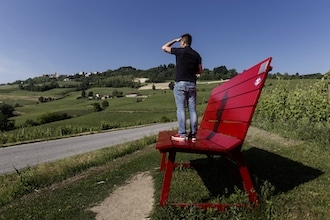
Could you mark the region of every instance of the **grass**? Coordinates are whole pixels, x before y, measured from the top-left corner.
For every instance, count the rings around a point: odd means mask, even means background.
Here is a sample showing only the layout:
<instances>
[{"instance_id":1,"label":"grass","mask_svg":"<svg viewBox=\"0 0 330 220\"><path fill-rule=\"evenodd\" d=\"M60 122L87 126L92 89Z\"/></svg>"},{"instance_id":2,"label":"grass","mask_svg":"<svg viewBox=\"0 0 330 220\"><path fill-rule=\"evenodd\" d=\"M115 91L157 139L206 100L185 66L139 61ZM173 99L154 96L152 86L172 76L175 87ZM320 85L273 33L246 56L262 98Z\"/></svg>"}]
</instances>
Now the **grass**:
<instances>
[{"instance_id":1,"label":"grass","mask_svg":"<svg viewBox=\"0 0 330 220\"><path fill-rule=\"evenodd\" d=\"M30 193L23 193L15 199L0 208L0 219L92 219L96 216L89 209L102 201L114 190L114 186L124 184L127 179L139 172L150 171L154 177L155 187L155 205L150 219L294 219L326 219L330 214L330 187L328 183L330 177L329 152L323 148L312 143L287 139L267 132L265 133L255 133L248 135L243 153L249 167L257 188L261 203L260 208L254 210L233 208L223 213L212 210L205 211L197 208L174 208L170 206L162 207L157 206L163 175L156 169L159 165L160 155L148 141L130 145L123 145L116 150L116 160L113 159L114 149L106 149L78 156L49 164L44 164L20 174L31 178L29 182L23 182L25 187L30 188ZM179 154L176 161L189 161L195 165L195 169L177 168L174 174L169 198L169 202L184 202L219 201L236 202L246 199L239 185L221 161L216 158L214 167L209 167L205 155ZM31 188L34 182L40 183L40 180L31 181L35 178L45 179L40 173L48 172L46 176L57 173L56 181L52 184L52 180L43 186ZM2 177L2 181L18 178L19 174L13 174L9 177ZM61 173L62 165L66 170L70 170L69 174ZM7 187L11 185L7 182Z\"/></svg>"},{"instance_id":2,"label":"grass","mask_svg":"<svg viewBox=\"0 0 330 220\"><path fill-rule=\"evenodd\" d=\"M107 149L76 156L52 163L44 164L13 174L0 177L0 219L94 219L95 214L88 210L102 201L114 190L114 186L124 184L127 179L139 172L148 171L152 173L155 184L155 205L150 219L300 219L304 220L327 219L330 214L330 187L328 183L330 179L329 148L311 141L300 141L289 138L288 132L282 137L273 133L259 131L247 137L244 147L243 155L248 165L260 197L261 205L257 210L232 208L223 213L212 210L206 211L191 207L183 209L169 206L163 207L157 206L163 175L156 169L159 165L160 155L154 148L155 136L148 140L132 144L128 143L115 148ZM175 110L173 95L170 91L166 92L149 90L143 92L148 98L141 102L137 102L133 99L113 99L109 101L110 107L100 112L92 112L91 101L76 99L80 92L73 92L63 98L53 102L38 104L27 104L19 109L24 113L16 118L18 124L23 123L28 117L37 118L39 114L52 110L72 112L78 116L68 120L38 126L42 130L67 126L71 124L76 126L99 129L102 123L106 123L123 127L140 124L146 124L161 120L162 116L175 121ZM218 201L237 202L246 199L241 187L231 175L226 166L216 157L215 167L209 167L204 155L178 154L177 161L189 161L195 164L195 169L178 168L174 173L169 202L214 202ZM199 88L198 108L199 116L204 110L206 101L210 91L215 85L202 84ZM12 97L16 95L28 103L30 97L39 97L36 93L24 94L11 88L0 88L1 97ZM277 81L267 81L265 91L270 90ZM53 91L43 97L59 95L61 91ZM294 89L295 85L290 83L289 88ZM93 92L107 92L102 89ZM133 92L130 88L124 91ZM279 130L278 124L274 131ZM304 81L307 85L310 81ZM298 130L304 130L303 126Z\"/></svg>"},{"instance_id":3,"label":"grass","mask_svg":"<svg viewBox=\"0 0 330 220\"><path fill-rule=\"evenodd\" d=\"M38 191L33 193L27 197L18 200L10 205L1 208L0 218L3 219L79 219L93 219L96 215L87 209L90 208L104 199L108 194L112 192L113 188L118 185L123 184L126 179L138 172L142 170L150 169L150 164L154 164L154 159L147 154L134 158L124 158L131 161L111 163L107 164L108 171L105 166L101 173L99 171L89 170L90 174L82 177L78 183L65 183L65 187L61 187Z\"/></svg>"},{"instance_id":4,"label":"grass","mask_svg":"<svg viewBox=\"0 0 330 220\"><path fill-rule=\"evenodd\" d=\"M293 142L289 139L281 138L272 138L273 134L267 133L265 134L248 138L247 142L244 147L243 155L254 178L261 201L260 209L252 212L248 209L242 210L230 210L226 213L206 212L196 209L174 209L170 207L164 208L157 207L154 213L154 219L179 219L179 216L194 216L198 219L300 219L327 219L330 213L329 207L330 201L330 187L328 183L330 178L329 155L329 150L326 150L322 147L309 142ZM218 198L228 200L240 200L241 193L236 192L235 184L232 181L231 174L227 172L224 165L218 160L215 168L203 167L196 170L188 170L177 169L174 178L169 199L171 202L186 201L200 202L206 199L211 201ZM194 162L198 162L203 164L207 164L205 157L204 159L193 159ZM227 191L234 194L227 195Z\"/></svg>"},{"instance_id":5,"label":"grass","mask_svg":"<svg viewBox=\"0 0 330 220\"><path fill-rule=\"evenodd\" d=\"M18 200L24 195L28 195L30 193L37 192L55 183L58 183L66 179L82 174L81 176L91 176L96 174L98 175L106 170L119 169L117 166L122 161L127 162L131 160L146 151L145 149L150 150L150 143L155 143L155 136L154 136L144 138L141 140L128 143L112 148L106 148L90 153L88 153L67 158L54 162L41 164L35 167L28 168L25 170L12 174L5 175L0 177L0 203L1 207L9 204L13 201ZM128 158L126 161L121 158ZM149 145L149 149L145 147ZM92 169L92 172L87 170ZM119 176L126 176L123 174ZM96 167L102 167L99 169Z\"/></svg>"},{"instance_id":6,"label":"grass","mask_svg":"<svg viewBox=\"0 0 330 220\"><path fill-rule=\"evenodd\" d=\"M312 79L299 79L283 80L271 79L267 79L265 83L264 90L271 89L272 86L276 86L278 84L282 84L280 83L286 82L287 84L287 89L291 91L295 89L297 85L304 87L308 87L312 85L317 81L319 81L320 80Z\"/></svg>"}]
</instances>

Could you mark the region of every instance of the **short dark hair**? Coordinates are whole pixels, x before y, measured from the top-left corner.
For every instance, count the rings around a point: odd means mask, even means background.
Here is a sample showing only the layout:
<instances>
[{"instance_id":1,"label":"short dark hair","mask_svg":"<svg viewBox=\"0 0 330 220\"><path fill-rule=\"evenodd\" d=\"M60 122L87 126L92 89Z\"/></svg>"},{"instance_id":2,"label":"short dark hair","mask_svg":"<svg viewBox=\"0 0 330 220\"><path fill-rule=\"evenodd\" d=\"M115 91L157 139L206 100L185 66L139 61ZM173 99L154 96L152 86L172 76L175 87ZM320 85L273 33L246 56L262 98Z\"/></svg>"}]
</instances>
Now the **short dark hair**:
<instances>
[{"instance_id":1,"label":"short dark hair","mask_svg":"<svg viewBox=\"0 0 330 220\"><path fill-rule=\"evenodd\" d=\"M181 37L183 41L184 42L188 45L191 46L192 40L192 36L191 35L187 33L188 34L183 34Z\"/></svg>"}]
</instances>

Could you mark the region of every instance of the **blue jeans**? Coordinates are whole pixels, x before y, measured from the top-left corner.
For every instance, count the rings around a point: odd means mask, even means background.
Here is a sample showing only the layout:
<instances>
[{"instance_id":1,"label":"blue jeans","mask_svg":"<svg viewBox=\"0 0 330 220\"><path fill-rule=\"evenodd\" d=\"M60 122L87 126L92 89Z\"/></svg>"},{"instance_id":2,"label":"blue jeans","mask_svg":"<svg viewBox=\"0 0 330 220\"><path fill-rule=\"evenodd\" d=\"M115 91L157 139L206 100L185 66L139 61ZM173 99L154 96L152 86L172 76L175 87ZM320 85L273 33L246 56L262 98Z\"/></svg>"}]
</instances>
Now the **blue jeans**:
<instances>
[{"instance_id":1,"label":"blue jeans","mask_svg":"<svg viewBox=\"0 0 330 220\"><path fill-rule=\"evenodd\" d=\"M181 136L186 136L186 123L185 108L187 102L190 119L190 131L192 134L196 134L197 130L198 122L196 108L196 85L194 82L184 81L178 81L180 82L175 82L174 91L174 96L177 109L177 113L178 127L179 127L178 132Z\"/></svg>"}]
</instances>

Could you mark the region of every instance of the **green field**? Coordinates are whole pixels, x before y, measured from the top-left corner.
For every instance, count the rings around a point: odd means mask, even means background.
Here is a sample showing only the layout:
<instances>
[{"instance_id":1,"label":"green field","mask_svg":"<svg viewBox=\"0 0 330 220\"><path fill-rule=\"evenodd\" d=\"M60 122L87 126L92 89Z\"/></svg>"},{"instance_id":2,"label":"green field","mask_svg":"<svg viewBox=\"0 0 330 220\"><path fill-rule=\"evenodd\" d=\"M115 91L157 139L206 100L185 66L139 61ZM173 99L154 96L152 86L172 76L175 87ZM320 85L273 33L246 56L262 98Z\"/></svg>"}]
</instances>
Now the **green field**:
<instances>
[{"instance_id":1,"label":"green field","mask_svg":"<svg viewBox=\"0 0 330 220\"><path fill-rule=\"evenodd\" d=\"M96 99L81 98L81 92L74 91L66 89L55 89L45 92L34 92L22 91L12 86L0 86L0 100L5 103L12 104L16 103L15 113L18 115L10 119L15 121L16 130L6 132L6 137L0 138L0 144L9 144L13 142L28 141L32 139L43 139L61 133L57 130L66 129L68 135L74 135L78 133L91 131L96 132L108 127L124 127L170 121L176 120L176 111L173 94L171 90L140 90L129 88L120 88L116 89L110 88L95 88L87 90L86 93L93 92L93 94L111 94L115 89L121 92L125 95L131 93L139 93L142 98L128 98L124 97L120 98L113 98L104 100ZM28 120L37 122L42 115L53 112L62 113L66 113L72 118L65 120L31 127L25 125ZM204 110L210 91L216 84L201 84L199 88L197 108L200 116ZM101 105L103 101L107 101L110 106L99 112L94 111L93 104L98 103ZM38 101L39 97L51 97L53 101L42 103ZM30 135L22 137L22 133ZM48 133L43 135L42 130Z\"/></svg>"},{"instance_id":2,"label":"green field","mask_svg":"<svg viewBox=\"0 0 330 220\"><path fill-rule=\"evenodd\" d=\"M157 206L157 199L150 219L302 219L306 220L327 219L330 214L329 161L330 106L328 85L330 81L312 80L267 80L253 119L253 127L258 127L249 132L243 148L243 154L251 171L260 199L261 206L257 210L233 208L224 213L219 213L213 210L204 211L196 208L176 209L169 206L163 208ZM93 219L96 215L87 209L103 200L113 189L115 185L121 185L131 176L138 172L149 171L153 176L155 183L155 198L159 198L162 176L156 169L159 165L160 155L154 150L155 137L148 137L138 142L128 143L113 149L105 149L30 168L26 170L0 177L0 219ZM21 91L11 85L0 86L0 101L10 104L15 104L18 115L12 118L18 129L0 133L1 146L7 146L15 143L32 141L36 139L50 139L90 132L97 132L114 128L124 127L176 120L176 111L172 90L139 90L128 88L118 88L124 95L130 93L140 93L148 98L118 98L108 99L109 106L101 111L95 113L93 103L102 104L103 100L91 100L80 98L81 92L65 89L56 89L41 93ZM193 156L178 155L177 161L190 161L198 164L199 169L176 169L171 190L170 201L189 201L194 202L222 200L239 203L244 196L240 190L235 188L229 174L219 159L215 161L216 166L210 169L204 156L197 155ZM70 119L34 126L24 126L27 120L39 121L40 116L52 112L64 112L71 116ZM206 105L210 92L217 84L198 84L198 112L201 117ZM94 94L112 94L113 88L92 88ZM55 100L45 103L38 103L39 96L50 97ZM100 180L105 180L106 184L95 186ZM217 191L220 183L223 187L221 192ZM58 183L61 187L53 188ZM77 175L80 181L76 181Z\"/></svg>"},{"instance_id":3,"label":"green field","mask_svg":"<svg viewBox=\"0 0 330 220\"><path fill-rule=\"evenodd\" d=\"M16 143L74 135L81 133L94 132L116 128L171 121L176 121L176 109L173 95L171 90L140 90L132 88L94 88L87 90L85 94L94 93L94 99L82 98L82 93L73 89L58 88L43 92L35 92L23 91L12 85L1 85L0 90L0 102L13 105L17 116L9 118L15 122L15 130L0 133L0 146L5 146ZM327 134L330 115L328 84L329 80L296 79L290 80L283 80L267 79L254 118L254 124L265 129L272 129L281 128L280 124L286 124L289 129L277 129L277 133L283 130L283 134L302 124L311 126L316 134ZM198 83L198 90L197 109L199 117L202 117L210 92L219 83ZM48 114L66 114L69 119L40 124L41 118ZM95 98L96 94L105 95L110 95L115 91L120 92L123 96L104 100ZM311 133L304 134L305 125L299 135L291 134L296 138L304 137L313 138ZM101 106L104 101L108 102L109 107L105 107L100 111L95 112L95 103ZM125 96L131 93L137 93L141 95L132 99ZM40 97L52 100L44 103L39 102ZM321 141L326 144L328 138L324 137Z\"/></svg>"}]
</instances>

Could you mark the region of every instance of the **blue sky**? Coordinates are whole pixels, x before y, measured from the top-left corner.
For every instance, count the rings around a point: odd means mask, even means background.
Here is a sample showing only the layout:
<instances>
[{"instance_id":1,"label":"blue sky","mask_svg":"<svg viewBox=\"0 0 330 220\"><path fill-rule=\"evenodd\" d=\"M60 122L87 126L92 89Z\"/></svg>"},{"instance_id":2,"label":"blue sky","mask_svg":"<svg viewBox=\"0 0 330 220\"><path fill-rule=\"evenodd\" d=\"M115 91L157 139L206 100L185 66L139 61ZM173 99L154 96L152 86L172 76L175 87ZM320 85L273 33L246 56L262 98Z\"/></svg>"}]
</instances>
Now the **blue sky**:
<instances>
[{"instance_id":1,"label":"blue sky","mask_svg":"<svg viewBox=\"0 0 330 220\"><path fill-rule=\"evenodd\" d=\"M229 69L235 68L239 72L268 57L273 56L273 73L279 72L292 74L325 73L330 70L330 1L326 0L213 0L163 0L17 0L0 0L0 83L12 82L51 73L70 74L81 72L113 70L123 66L131 66L141 70L175 62L174 57L161 51L161 46L168 41L178 37L184 33L190 33L193 37L192 47L201 53L204 68L213 68L224 65Z\"/></svg>"}]
</instances>

